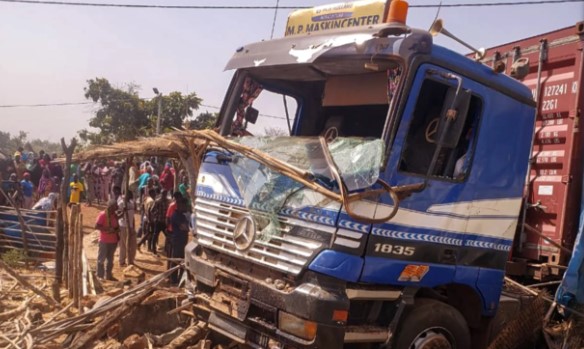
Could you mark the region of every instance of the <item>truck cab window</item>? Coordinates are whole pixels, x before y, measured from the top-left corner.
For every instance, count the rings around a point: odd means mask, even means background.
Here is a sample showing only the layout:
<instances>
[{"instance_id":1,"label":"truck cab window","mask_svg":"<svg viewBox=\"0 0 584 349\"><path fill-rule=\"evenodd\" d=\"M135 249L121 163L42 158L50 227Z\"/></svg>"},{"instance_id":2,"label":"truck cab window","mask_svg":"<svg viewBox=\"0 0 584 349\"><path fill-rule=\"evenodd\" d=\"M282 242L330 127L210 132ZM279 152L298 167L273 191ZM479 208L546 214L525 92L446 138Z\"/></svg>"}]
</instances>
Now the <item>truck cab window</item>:
<instances>
[{"instance_id":1,"label":"truck cab window","mask_svg":"<svg viewBox=\"0 0 584 349\"><path fill-rule=\"evenodd\" d=\"M253 107L259 110L260 114L256 123L254 124L249 123L247 128L250 133L259 136L290 136L289 126L293 127L298 107L298 103L295 98L288 95L267 90L263 90L254 102Z\"/></svg>"},{"instance_id":2,"label":"truck cab window","mask_svg":"<svg viewBox=\"0 0 584 349\"><path fill-rule=\"evenodd\" d=\"M290 134L290 130L293 126L297 111L298 103L296 99L284 93L273 91L256 80L250 77L246 77L243 86L239 102L235 114L232 125L232 134L240 136L250 135L269 136L284 136ZM250 109L256 109L260 114L253 120L248 117Z\"/></svg>"},{"instance_id":3,"label":"truck cab window","mask_svg":"<svg viewBox=\"0 0 584 349\"><path fill-rule=\"evenodd\" d=\"M383 130L389 107L388 82L387 72L375 72L367 74L334 76L329 77L325 83L322 104L321 122L320 134L331 141L331 136L346 137L367 137L380 138Z\"/></svg>"},{"instance_id":4,"label":"truck cab window","mask_svg":"<svg viewBox=\"0 0 584 349\"><path fill-rule=\"evenodd\" d=\"M379 72L364 69L365 63L360 60L356 65L353 61L349 67L319 67L327 71L317 74L317 70L302 66L276 71L269 67L255 69L252 73L241 77L242 81L241 88L231 110L230 134L238 136L254 135L261 136L324 136L328 138L345 137L364 137L381 138L392 102L397 93L402 71L401 66L391 60ZM328 71L334 68L340 71ZM251 108L255 113L248 113Z\"/></svg>"},{"instance_id":5,"label":"truck cab window","mask_svg":"<svg viewBox=\"0 0 584 349\"><path fill-rule=\"evenodd\" d=\"M399 170L404 172L421 175L426 175L435 152L438 135L440 114L443 109L445 97L450 86L434 80L426 79L423 84L418 97L402 154ZM480 99L473 95L471 99L467 118L460 137L453 148L442 148L438 156L437 163L432 176L446 179L463 180L469 172L472 158L472 153L476 139L481 103Z\"/></svg>"}]
</instances>

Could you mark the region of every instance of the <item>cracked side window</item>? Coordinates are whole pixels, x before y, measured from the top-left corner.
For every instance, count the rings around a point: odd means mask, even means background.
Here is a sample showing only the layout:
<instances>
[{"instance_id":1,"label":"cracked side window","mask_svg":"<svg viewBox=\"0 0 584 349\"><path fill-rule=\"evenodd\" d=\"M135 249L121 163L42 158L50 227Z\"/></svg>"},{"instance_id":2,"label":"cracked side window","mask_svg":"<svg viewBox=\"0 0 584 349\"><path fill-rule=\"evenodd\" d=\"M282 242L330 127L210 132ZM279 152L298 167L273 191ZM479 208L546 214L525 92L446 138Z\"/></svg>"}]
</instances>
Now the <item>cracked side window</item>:
<instances>
[{"instance_id":1,"label":"cracked side window","mask_svg":"<svg viewBox=\"0 0 584 349\"><path fill-rule=\"evenodd\" d=\"M422 175L426 175L436 148L440 115L449 86L443 83L430 79L426 79L423 84L418 97L402 155L399 170L404 172ZM482 108L481 100L476 96L472 96L465 124L460 138L454 148L441 148L436 166L432 175L437 178L463 180L470 170L473 150L476 137L480 112Z\"/></svg>"}]
</instances>

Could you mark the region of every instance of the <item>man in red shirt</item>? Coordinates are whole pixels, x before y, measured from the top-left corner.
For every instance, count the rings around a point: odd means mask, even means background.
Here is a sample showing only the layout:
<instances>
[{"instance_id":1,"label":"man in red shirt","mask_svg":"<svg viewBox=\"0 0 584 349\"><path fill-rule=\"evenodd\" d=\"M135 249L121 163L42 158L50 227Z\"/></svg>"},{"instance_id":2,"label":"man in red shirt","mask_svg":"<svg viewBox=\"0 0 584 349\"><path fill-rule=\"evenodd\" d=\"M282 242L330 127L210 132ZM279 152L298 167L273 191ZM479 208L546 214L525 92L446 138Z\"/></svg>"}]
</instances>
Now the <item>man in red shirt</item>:
<instances>
[{"instance_id":1,"label":"man in red shirt","mask_svg":"<svg viewBox=\"0 0 584 349\"><path fill-rule=\"evenodd\" d=\"M105 211L100 212L97 218L95 229L100 230L97 266L97 278L104 278L104 273L106 279L109 280L116 281L112 274L113 268L113 261L119 238L119 229L118 218L116 214L118 207L116 200L110 200ZM104 263L107 261L106 269L104 271Z\"/></svg>"}]
</instances>

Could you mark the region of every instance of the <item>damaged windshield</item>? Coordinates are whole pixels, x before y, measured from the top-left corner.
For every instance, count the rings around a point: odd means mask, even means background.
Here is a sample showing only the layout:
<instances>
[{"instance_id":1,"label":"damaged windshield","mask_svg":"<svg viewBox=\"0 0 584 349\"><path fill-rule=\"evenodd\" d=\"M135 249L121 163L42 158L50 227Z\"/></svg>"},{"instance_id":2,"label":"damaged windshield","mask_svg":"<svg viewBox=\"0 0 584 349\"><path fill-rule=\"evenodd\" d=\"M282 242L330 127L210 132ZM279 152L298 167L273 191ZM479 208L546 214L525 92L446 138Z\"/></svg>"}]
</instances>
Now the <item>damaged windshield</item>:
<instances>
[{"instance_id":1,"label":"damaged windshield","mask_svg":"<svg viewBox=\"0 0 584 349\"><path fill-rule=\"evenodd\" d=\"M236 155L229 164L245 204L258 224L262 239L268 239L275 234L279 234L278 214L281 209L286 208L298 209L304 207L305 199L301 192L303 185L298 182L255 161L240 155ZM325 150L317 137L244 137L237 140L241 144L255 148L308 173L314 181L333 190L338 190L339 183L334 180L329 166L325 158ZM329 151L345 185L350 192L370 187L377 181L384 150L382 139L344 138L340 137L328 143ZM321 202L312 202L311 206L325 206L330 200L323 197Z\"/></svg>"}]
</instances>

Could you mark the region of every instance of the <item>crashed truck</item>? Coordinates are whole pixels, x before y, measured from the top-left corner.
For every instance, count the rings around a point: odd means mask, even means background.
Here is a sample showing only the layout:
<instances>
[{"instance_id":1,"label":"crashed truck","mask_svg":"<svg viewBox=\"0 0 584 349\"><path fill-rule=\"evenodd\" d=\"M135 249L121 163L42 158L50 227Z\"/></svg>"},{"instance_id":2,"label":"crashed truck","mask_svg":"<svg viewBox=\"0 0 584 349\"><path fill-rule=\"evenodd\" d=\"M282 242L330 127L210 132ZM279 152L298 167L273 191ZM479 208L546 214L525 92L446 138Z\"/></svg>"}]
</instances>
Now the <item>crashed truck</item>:
<instances>
[{"instance_id":1,"label":"crashed truck","mask_svg":"<svg viewBox=\"0 0 584 349\"><path fill-rule=\"evenodd\" d=\"M270 155L306 173L306 179L343 197L337 201L263 164L221 148L208 149L197 179L195 239L187 245L185 261L198 313L206 319L210 330L253 348L444 348L485 348L497 330L494 319L500 304L505 269L521 219L526 178L529 171L537 108L530 89L517 80L478 61L434 44L432 33L407 26L407 3L395 0L389 5L382 0L317 7L309 12L311 24L305 25L290 16L285 37L239 47L226 68L235 70L216 125L221 134ZM288 136L252 137L254 125L259 119L268 125L283 123ZM280 107L278 116L256 109L263 96L269 96L267 105ZM380 6L379 15L368 15L359 5Z\"/></svg>"}]
</instances>

